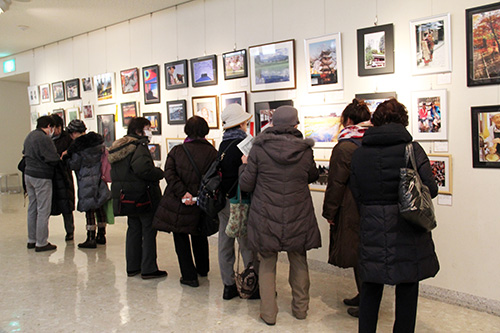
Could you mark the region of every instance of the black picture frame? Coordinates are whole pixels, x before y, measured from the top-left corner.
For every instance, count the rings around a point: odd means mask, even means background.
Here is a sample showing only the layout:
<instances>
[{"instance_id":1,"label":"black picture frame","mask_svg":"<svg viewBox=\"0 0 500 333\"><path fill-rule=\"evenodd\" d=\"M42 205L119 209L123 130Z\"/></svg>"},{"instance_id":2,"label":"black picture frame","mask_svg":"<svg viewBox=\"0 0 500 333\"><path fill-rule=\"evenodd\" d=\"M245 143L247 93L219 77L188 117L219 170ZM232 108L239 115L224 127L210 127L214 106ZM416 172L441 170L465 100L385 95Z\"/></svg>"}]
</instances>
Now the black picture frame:
<instances>
[{"instance_id":1,"label":"black picture frame","mask_svg":"<svg viewBox=\"0 0 500 333\"><path fill-rule=\"evenodd\" d=\"M218 81L217 76L217 57L215 54L202 57L195 58L190 60L191 69L192 85L194 87L200 87L213 85L217 85Z\"/></svg>"},{"instance_id":2,"label":"black picture frame","mask_svg":"<svg viewBox=\"0 0 500 333\"><path fill-rule=\"evenodd\" d=\"M492 33L489 21L495 21L497 25L500 23L500 1L492 4L466 9L466 32L467 64L467 86L471 87L476 86L498 84L500 83L500 59L497 54L496 47L491 47L498 42L493 35L498 35L498 31ZM483 35L479 33L481 28L487 28ZM489 52L486 56L483 55Z\"/></svg>"},{"instance_id":3,"label":"black picture frame","mask_svg":"<svg viewBox=\"0 0 500 333\"><path fill-rule=\"evenodd\" d=\"M224 79L227 80L243 78L248 76L248 70L247 53L246 49L241 49L233 51L224 53L222 55L224 71Z\"/></svg>"},{"instance_id":4,"label":"black picture frame","mask_svg":"<svg viewBox=\"0 0 500 333\"><path fill-rule=\"evenodd\" d=\"M80 81L77 77L77 79L73 79L65 81L66 98L68 101L73 100L81 99L80 90Z\"/></svg>"},{"instance_id":5,"label":"black picture frame","mask_svg":"<svg viewBox=\"0 0 500 333\"><path fill-rule=\"evenodd\" d=\"M110 147L116 139L116 135L115 116L114 114L103 114L101 115L97 115L97 127L98 133L102 135L104 139L104 143L106 147Z\"/></svg>"},{"instance_id":6,"label":"black picture frame","mask_svg":"<svg viewBox=\"0 0 500 333\"><path fill-rule=\"evenodd\" d=\"M145 104L149 104L160 103L160 74L159 65L150 65L152 66L143 67L142 70L143 78L144 98Z\"/></svg>"},{"instance_id":7,"label":"black picture frame","mask_svg":"<svg viewBox=\"0 0 500 333\"><path fill-rule=\"evenodd\" d=\"M65 110L61 108L59 109L55 109L52 111L52 115L58 115L63 120L63 124L66 124Z\"/></svg>"},{"instance_id":8,"label":"black picture frame","mask_svg":"<svg viewBox=\"0 0 500 333\"><path fill-rule=\"evenodd\" d=\"M492 141L499 136L500 138L500 133L493 132L494 126L500 129L495 122L495 117L500 124L500 105L493 105L489 106L481 106L471 107L471 121L473 168L500 168L500 146ZM496 150L498 146L498 151Z\"/></svg>"},{"instance_id":9,"label":"black picture frame","mask_svg":"<svg viewBox=\"0 0 500 333\"><path fill-rule=\"evenodd\" d=\"M165 85L167 90L170 90L183 88L187 88L189 84L189 80L188 59L181 60L167 63L164 64L165 76ZM173 69L173 72L170 71Z\"/></svg>"},{"instance_id":10,"label":"black picture frame","mask_svg":"<svg viewBox=\"0 0 500 333\"><path fill-rule=\"evenodd\" d=\"M168 101L167 104L167 116L168 124L170 125L174 125L185 124L187 120L187 111L186 104L187 106L186 100L177 100L175 101Z\"/></svg>"},{"instance_id":11,"label":"black picture frame","mask_svg":"<svg viewBox=\"0 0 500 333\"><path fill-rule=\"evenodd\" d=\"M382 92L378 93L367 93L355 94L355 98L359 100L363 100L367 105L371 113L373 113L378 105L383 102L389 99L393 98L397 99L397 93L395 92Z\"/></svg>"},{"instance_id":12,"label":"black picture frame","mask_svg":"<svg viewBox=\"0 0 500 333\"><path fill-rule=\"evenodd\" d=\"M269 126L272 121L272 114L274 113L275 109L279 107L284 105L293 106L293 100L280 100L278 101L263 101L254 103L255 112L254 116L255 122L255 133L256 135Z\"/></svg>"},{"instance_id":13,"label":"black picture frame","mask_svg":"<svg viewBox=\"0 0 500 333\"><path fill-rule=\"evenodd\" d=\"M160 144L154 143L149 143L148 145L148 149L150 153L153 160L154 161L161 161L161 148Z\"/></svg>"},{"instance_id":14,"label":"black picture frame","mask_svg":"<svg viewBox=\"0 0 500 333\"><path fill-rule=\"evenodd\" d=\"M394 28L392 23L390 24L383 25L360 29L357 30L357 41L358 63L358 76L368 76L394 73ZM384 37L384 41L383 45L384 54L378 54L377 56L373 56L373 51L372 54L373 58L370 59L365 57L367 45L371 48L372 43L380 43L378 48L380 52L380 48L382 36Z\"/></svg>"},{"instance_id":15,"label":"black picture frame","mask_svg":"<svg viewBox=\"0 0 500 333\"><path fill-rule=\"evenodd\" d=\"M53 99L54 102L61 102L65 101L65 95L64 82L62 81L59 81L52 83L52 87Z\"/></svg>"},{"instance_id":16,"label":"black picture frame","mask_svg":"<svg viewBox=\"0 0 500 333\"><path fill-rule=\"evenodd\" d=\"M120 104L121 108L122 121L122 125L125 129L128 125L131 119L137 117L138 115L138 104L135 100L131 102L125 102Z\"/></svg>"},{"instance_id":17,"label":"black picture frame","mask_svg":"<svg viewBox=\"0 0 500 333\"><path fill-rule=\"evenodd\" d=\"M161 135L162 133L161 113L159 112L151 112L147 113L143 113L143 117L149 120L151 124L151 126L150 127L153 135Z\"/></svg>"}]
</instances>

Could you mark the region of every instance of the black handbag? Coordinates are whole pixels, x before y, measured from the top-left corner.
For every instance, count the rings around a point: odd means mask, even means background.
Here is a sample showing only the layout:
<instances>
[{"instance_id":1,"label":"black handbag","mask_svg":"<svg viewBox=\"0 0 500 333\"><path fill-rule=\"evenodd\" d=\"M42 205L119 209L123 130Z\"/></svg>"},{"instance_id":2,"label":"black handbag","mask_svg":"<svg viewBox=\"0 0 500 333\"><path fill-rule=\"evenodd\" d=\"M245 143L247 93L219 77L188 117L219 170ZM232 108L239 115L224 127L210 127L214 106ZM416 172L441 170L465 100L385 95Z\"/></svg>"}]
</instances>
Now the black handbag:
<instances>
[{"instance_id":1,"label":"black handbag","mask_svg":"<svg viewBox=\"0 0 500 333\"><path fill-rule=\"evenodd\" d=\"M147 187L146 191L142 192L132 191L128 191L120 190L120 193L118 205L118 214L115 215L120 216L137 215L150 212L153 208L149 187Z\"/></svg>"}]
</instances>

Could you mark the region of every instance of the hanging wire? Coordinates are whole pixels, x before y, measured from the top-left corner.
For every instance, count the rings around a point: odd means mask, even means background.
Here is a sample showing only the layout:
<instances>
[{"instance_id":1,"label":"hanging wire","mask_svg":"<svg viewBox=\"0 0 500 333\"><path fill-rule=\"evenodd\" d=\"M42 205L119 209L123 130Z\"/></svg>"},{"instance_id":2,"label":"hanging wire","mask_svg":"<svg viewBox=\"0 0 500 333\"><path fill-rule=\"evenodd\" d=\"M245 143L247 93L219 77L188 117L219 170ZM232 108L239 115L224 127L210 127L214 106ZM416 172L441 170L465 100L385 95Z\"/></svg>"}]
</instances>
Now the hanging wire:
<instances>
[{"instance_id":1,"label":"hanging wire","mask_svg":"<svg viewBox=\"0 0 500 333\"><path fill-rule=\"evenodd\" d=\"M178 61L179 59L179 38L178 33L179 35L178 22L178 7L176 4L175 9L175 15L176 33L176 57Z\"/></svg>"},{"instance_id":2,"label":"hanging wire","mask_svg":"<svg viewBox=\"0 0 500 333\"><path fill-rule=\"evenodd\" d=\"M87 32L87 50L88 55L87 56L87 75L89 78L90 74L90 50L89 37L89 33Z\"/></svg>"},{"instance_id":3,"label":"hanging wire","mask_svg":"<svg viewBox=\"0 0 500 333\"><path fill-rule=\"evenodd\" d=\"M234 0L233 3L233 12L234 30L234 51L236 51L237 47L237 35L236 31L237 27L236 20L236 0Z\"/></svg>"},{"instance_id":4,"label":"hanging wire","mask_svg":"<svg viewBox=\"0 0 500 333\"><path fill-rule=\"evenodd\" d=\"M105 48L104 46L105 52L105 71L107 74L108 70L107 65L108 65L107 50L107 27L104 28L105 36Z\"/></svg>"},{"instance_id":5,"label":"hanging wire","mask_svg":"<svg viewBox=\"0 0 500 333\"><path fill-rule=\"evenodd\" d=\"M326 4L326 0L324 0L324 6L323 4L324 10L323 9L324 15L324 30L323 34L326 34L326 29L327 15Z\"/></svg>"},{"instance_id":6,"label":"hanging wire","mask_svg":"<svg viewBox=\"0 0 500 333\"><path fill-rule=\"evenodd\" d=\"M205 0L203 1L204 17L204 57L207 53L206 52L206 2Z\"/></svg>"},{"instance_id":7,"label":"hanging wire","mask_svg":"<svg viewBox=\"0 0 500 333\"><path fill-rule=\"evenodd\" d=\"M152 17L153 19L153 13L150 13L150 26L151 40L150 57L150 63L154 62L153 61L153 44L154 46L153 39L153 22Z\"/></svg>"},{"instance_id":8,"label":"hanging wire","mask_svg":"<svg viewBox=\"0 0 500 333\"><path fill-rule=\"evenodd\" d=\"M378 0L375 0L375 18L374 25L377 26L378 24Z\"/></svg>"},{"instance_id":9,"label":"hanging wire","mask_svg":"<svg viewBox=\"0 0 500 333\"><path fill-rule=\"evenodd\" d=\"M132 49L131 32L131 21L129 18L128 22L129 38L129 66L132 66Z\"/></svg>"},{"instance_id":10,"label":"hanging wire","mask_svg":"<svg viewBox=\"0 0 500 333\"><path fill-rule=\"evenodd\" d=\"M272 25L271 23L272 35L272 39L274 42L274 0L272 0L271 5L271 11L272 19L271 17Z\"/></svg>"}]
</instances>

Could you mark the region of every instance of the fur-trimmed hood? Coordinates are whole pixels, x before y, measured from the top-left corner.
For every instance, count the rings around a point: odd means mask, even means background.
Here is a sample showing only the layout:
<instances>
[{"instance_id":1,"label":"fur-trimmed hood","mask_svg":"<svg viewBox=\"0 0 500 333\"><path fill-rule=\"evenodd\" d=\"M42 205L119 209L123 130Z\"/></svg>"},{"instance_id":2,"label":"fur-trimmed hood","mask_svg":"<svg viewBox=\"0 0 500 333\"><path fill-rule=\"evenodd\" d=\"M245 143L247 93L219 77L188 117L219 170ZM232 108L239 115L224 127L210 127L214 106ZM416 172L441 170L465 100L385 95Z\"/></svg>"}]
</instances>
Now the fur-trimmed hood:
<instances>
[{"instance_id":1,"label":"fur-trimmed hood","mask_svg":"<svg viewBox=\"0 0 500 333\"><path fill-rule=\"evenodd\" d=\"M138 145L142 144L147 145L148 141L147 138L142 138L127 135L117 140L113 143L109 149L108 159L111 164L118 162L124 159L129 155L135 152Z\"/></svg>"},{"instance_id":2,"label":"fur-trimmed hood","mask_svg":"<svg viewBox=\"0 0 500 333\"><path fill-rule=\"evenodd\" d=\"M103 144L104 140L102 136L99 134L94 132L90 132L86 134L79 137L74 140L68 149L68 154L71 155L71 154L80 152L88 148L97 146Z\"/></svg>"}]
</instances>

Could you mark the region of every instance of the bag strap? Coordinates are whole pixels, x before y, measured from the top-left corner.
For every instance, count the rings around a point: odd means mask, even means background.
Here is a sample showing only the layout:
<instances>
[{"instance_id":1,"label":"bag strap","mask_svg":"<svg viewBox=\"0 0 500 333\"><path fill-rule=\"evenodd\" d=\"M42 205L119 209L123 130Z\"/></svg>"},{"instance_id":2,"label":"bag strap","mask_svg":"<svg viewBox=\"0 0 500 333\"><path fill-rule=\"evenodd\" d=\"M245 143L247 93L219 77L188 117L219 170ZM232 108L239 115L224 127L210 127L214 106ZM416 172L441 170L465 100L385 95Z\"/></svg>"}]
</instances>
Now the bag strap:
<instances>
[{"instance_id":1,"label":"bag strap","mask_svg":"<svg viewBox=\"0 0 500 333\"><path fill-rule=\"evenodd\" d=\"M193 158L188 149L185 145L186 144L182 144L184 150L197 175L200 179L201 181L202 177L201 174L198 168L195 163Z\"/></svg>"},{"instance_id":2,"label":"bag strap","mask_svg":"<svg viewBox=\"0 0 500 333\"><path fill-rule=\"evenodd\" d=\"M408 166L408 163L410 160L413 170L417 171L417 169L415 159L413 144L412 142L411 142L407 144L405 150L405 154L406 166Z\"/></svg>"}]
</instances>

